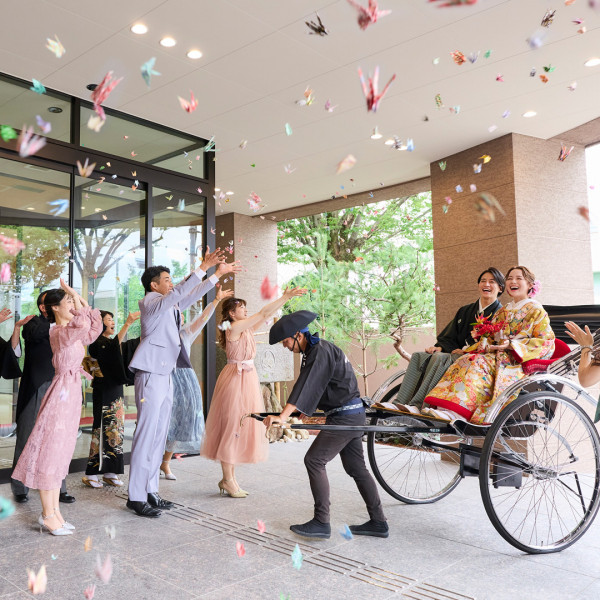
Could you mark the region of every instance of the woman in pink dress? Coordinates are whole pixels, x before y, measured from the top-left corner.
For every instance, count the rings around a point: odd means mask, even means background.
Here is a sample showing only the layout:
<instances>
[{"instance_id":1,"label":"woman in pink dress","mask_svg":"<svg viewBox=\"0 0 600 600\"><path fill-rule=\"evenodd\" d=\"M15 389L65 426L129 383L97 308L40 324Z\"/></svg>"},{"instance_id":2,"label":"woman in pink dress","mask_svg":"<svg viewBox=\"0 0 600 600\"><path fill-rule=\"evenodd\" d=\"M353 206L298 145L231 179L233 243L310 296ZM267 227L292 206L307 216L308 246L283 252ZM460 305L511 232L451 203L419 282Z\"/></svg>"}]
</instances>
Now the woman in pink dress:
<instances>
[{"instance_id":1,"label":"woman in pink dress","mask_svg":"<svg viewBox=\"0 0 600 600\"><path fill-rule=\"evenodd\" d=\"M81 375L87 375L80 366L85 353L84 346L96 340L102 331L102 321L99 310L90 308L87 302L61 279L61 289L47 291L44 301L48 318L53 325L49 334L53 354L54 378L42 402L34 427L13 473L13 478L23 482L26 486L39 490L43 511L39 518L40 530L43 526L53 535L70 535L74 527L63 519L59 507L59 495L61 482L68 472L70 462L75 448L81 412L82 398Z\"/></svg>"},{"instance_id":2,"label":"woman in pink dress","mask_svg":"<svg viewBox=\"0 0 600 600\"><path fill-rule=\"evenodd\" d=\"M221 461L223 478L218 484L221 493L236 498L244 498L249 494L241 489L235 478L235 464L266 461L268 451L268 443L262 425L254 419L247 419L242 427L240 423L242 416L249 413L264 412L264 406L258 378L253 361L257 350L253 333L291 298L304 294L307 290L297 288L284 291L280 298L268 304L257 313L248 318L245 300L230 297L223 302L220 344L225 348L228 361L218 378L213 395L207 420L201 455L207 458Z\"/></svg>"}]
</instances>

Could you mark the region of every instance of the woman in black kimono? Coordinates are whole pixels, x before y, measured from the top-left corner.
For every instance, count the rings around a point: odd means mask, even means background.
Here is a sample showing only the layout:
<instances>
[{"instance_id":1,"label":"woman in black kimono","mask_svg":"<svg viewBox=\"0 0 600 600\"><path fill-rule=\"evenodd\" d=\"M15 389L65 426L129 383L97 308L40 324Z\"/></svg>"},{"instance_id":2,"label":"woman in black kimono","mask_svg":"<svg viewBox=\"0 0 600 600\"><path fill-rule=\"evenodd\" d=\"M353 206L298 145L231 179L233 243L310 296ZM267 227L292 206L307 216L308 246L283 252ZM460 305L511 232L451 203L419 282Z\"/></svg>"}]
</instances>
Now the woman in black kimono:
<instances>
[{"instance_id":1,"label":"woman in black kimono","mask_svg":"<svg viewBox=\"0 0 600 600\"><path fill-rule=\"evenodd\" d=\"M90 369L93 379L93 426L89 457L85 475L82 480L85 485L94 488L102 488L103 484L99 479L99 474L103 474L103 482L116 487L124 485L117 475L124 473L123 447L124 423L123 384L128 383L121 351L121 343L130 326L139 318L140 312L130 313L125 323L117 335L113 338L115 326L113 315L110 311L100 311L103 322L103 332L96 341L89 345L88 350L92 359Z\"/></svg>"}]
</instances>

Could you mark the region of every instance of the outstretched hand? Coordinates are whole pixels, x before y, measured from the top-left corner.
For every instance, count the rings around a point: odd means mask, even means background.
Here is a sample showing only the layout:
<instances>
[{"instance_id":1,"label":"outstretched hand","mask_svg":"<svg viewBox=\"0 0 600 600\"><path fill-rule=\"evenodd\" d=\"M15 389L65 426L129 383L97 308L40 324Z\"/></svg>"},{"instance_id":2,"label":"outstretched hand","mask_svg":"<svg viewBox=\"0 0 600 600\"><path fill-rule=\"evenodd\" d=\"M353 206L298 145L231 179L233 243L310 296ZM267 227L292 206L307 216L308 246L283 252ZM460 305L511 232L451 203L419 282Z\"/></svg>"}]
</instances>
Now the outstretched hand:
<instances>
[{"instance_id":1,"label":"outstretched hand","mask_svg":"<svg viewBox=\"0 0 600 600\"><path fill-rule=\"evenodd\" d=\"M224 290L220 287L217 292L216 297L217 302L220 302L225 299L234 296L234 290L228 289L230 290Z\"/></svg>"},{"instance_id":2,"label":"outstretched hand","mask_svg":"<svg viewBox=\"0 0 600 600\"><path fill-rule=\"evenodd\" d=\"M297 287L295 288L287 288L284 290L282 295L288 299L295 297L301 296L307 293L307 289L305 288L301 288Z\"/></svg>"},{"instance_id":3,"label":"outstretched hand","mask_svg":"<svg viewBox=\"0 0 600 600\"><path fill-rule=\"evenodd\" d=\"M20 328L30 321L35 315L29 315L20 320L15 323L15 328Z\"/></svg>"},{"instance_id":4,"label":"outstretched hand","mask_svg":"<svg viewBox=\"0 0 600 600\"><path fill-rule=\"evenodd\" d=\"M565 322L567 333L578 345L582 346L593 346L594 342L593 335L587 325L585 325L585 330L581 329L577 324L571 321Z\"/></svg>"},{"instance_id":5,"label":"outstretched hand","mask_svg":"<svg viewBox=\"0 0 600 600\"><path fill-rule=\"evenodd\" d=\"M4 322L12 317L12 312L9 308L5 308L0 311L0 323Z\"/></svg>"},{"instance_id":6,"label":"outstretched hand","mask_svg":"<svg viewBox=\"0 0 600 600\"><path fill-rule=\"evenodd\" d=\"M63 278L60 278L60 286L65 292L73 297L75 309L81 308L78 305L78 303L84 306L88 306L87 301L77 292L73 288L67 284Z\"/></svg>"},{"instance_id":7,"label":"outstretched hand","mask_svg":"<svg viewBox=\"0 0 600 600\"><path fill-rule=\"evenodd\" d=\"M242 271L242 267L239 261L235 261L231 263L221 262L218 267L215 274L220 278L222 276L226 274L233 273L239 273Z\"/></svg>"},{"instance_id":8,"label":"outstretched hand","mask_svg":"<svg viewBox=\"0 0 600 600\"><path fill-rule=\"evenodd\" d=\"M141 311L135 311L129 313L127 318L126 321L128 325L130 325L140 318Z\"/></svg>"},{"instance_id":9,"label":"outstretched hand","mask_svg":"<svg viewBox=\"0 0 600 600\"><path fill-rule=\"evenodd\" d=\"M199 268L205 272L206 272L211 268L219 264L224 263L226 259L224 252L218 247L212 254L208 245L203 260Z\"/></svg>"}]
</instances>

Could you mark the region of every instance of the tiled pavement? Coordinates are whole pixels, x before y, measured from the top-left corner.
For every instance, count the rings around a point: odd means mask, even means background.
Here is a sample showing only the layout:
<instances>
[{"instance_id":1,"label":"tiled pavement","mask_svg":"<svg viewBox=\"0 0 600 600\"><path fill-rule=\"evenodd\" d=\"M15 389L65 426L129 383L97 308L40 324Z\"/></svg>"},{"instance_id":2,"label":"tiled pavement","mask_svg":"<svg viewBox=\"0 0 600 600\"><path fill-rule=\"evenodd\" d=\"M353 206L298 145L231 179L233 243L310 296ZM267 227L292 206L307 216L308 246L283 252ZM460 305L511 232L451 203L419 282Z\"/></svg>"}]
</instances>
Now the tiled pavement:
<instances>
[{"instance_id":1,"label":"tiled pavement","mask_svg":"<svg viewBox=\"0 0 600 600\"><path fill-rule=\"evenodd\" d=\"M360 496L337 458L329 467L332 490L332 538L326 542L306 541L289 532L289 525L310 519L312 501L302 460L309 442L272 445L268 463L238 467L238 480L251 494L245 499L219 498L217 484L221 473L217 465L196 456L172 462L178 481L161 481L161 495L178 503L178 507L156 520L141 519L125 508L124 492L108 488L93 490L82 485L78 474L69 475L69 491L77 497L77 503L63 507L65 516L77 526L76 534L63 539L40 533L34 523L41 507L35 491L27 505L19 505L12 517L0 522L0 600L17 600L32 596L27 590L27 567L37 570L44 563L48 569L48 585L44 600L83 600L83 591L91 582L96 584L95 600L181 600L189 598L298 600L352 598L414 600L502 600L506 599L589 600L600 598L600 519L577 544L559 554L527 556L508 545L495 530L485 514L476 479L465 479L450 496L433 505L403 505L382 492L382 499L392 534L388 539L364 538L344 539L338 532L344 525L362 522L367 518ZM111 581L104 585L93 574L98 555L103 558L108 554L112 557L114 569ZM291 553L298 542L305 558L300 571L292 567ZM255 526L258 518L266 523L266 534L260 534ZM235 542L243 542L246 554L238 558ZM1 485L0 496L10 496L9 485ZM93 548L85 553L85 540L90 536ZM105 528L114 526L116 536L112 539Z\"/></svg>"}]
</instances>

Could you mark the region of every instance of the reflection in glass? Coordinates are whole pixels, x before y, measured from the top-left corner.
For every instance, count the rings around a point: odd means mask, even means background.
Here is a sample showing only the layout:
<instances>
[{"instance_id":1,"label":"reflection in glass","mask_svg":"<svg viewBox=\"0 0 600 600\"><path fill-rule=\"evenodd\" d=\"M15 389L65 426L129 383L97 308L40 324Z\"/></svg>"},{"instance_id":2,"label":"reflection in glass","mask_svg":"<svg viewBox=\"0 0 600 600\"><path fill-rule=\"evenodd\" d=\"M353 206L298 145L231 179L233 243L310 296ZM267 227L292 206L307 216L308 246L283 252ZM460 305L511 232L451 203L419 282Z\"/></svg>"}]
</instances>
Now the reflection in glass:
<instances>
[{"instance_id":1,"label":"reflection in glass","mask_svg":"<svg viewBox=\"0 0 600 600\"><path fill-rule=\"evenodd\" d=\"M7 341L11 336L15 320L30 314L38 314L36 299L40 292L58 286L60 275L67 276L69 260L68 239L68 214L57 216L50 214L51 202L57 199L69 199L70 174L0 158L0 234L21 240L26 246L16 257L2 253L2 261L10 264L11 280L0 287L0 309L9 308L15 316L0 325L0 336ZM12 427L3 427L13 423L19 381L0 379L0 435L6 435ZM7 458L0 454L0 459Z\"/></svg>"},{"instance_id":2,"label":"reflection in glass","mask_svg":"<svg viewBox=\"0 0 600 600\"><path fill-rule=\"evenodd\" d=\"M114 114L107 110L107 119L99 133L87 128L88 119L95 114L92 108L81 106L80 129L81 145L117 156L132 158L137 161L204 179L204 168L205 154L203 149L205 142L198 138L177 132L170 133L159 127L136 122Z\"/></svg>"},{"instance_id":3,"label":"reflection in glass","mask_svg":"<svg viewBox=\"0 0 600 600\"><path fill-rule=\"evenodd\" d=\"M74 288L79 291L93 307L111 312L114 316L117 334L129 312L138 311L138 302L144 295L140 279L145 267L144 233L145 229L146 191L140 187L132 186L133 180L124 185L114 180L75 177L75 189L74 204L75 220L73 254L73 274ZM125 417L126 421L124 450L129 452L136 413L133 387L125 386L124 391ZM84 416L82 420L86 433L91 425L92 403L92 390L88 382L84 382ZM126 339L140 337L140 325L137 321L130 327ZM82 442L80 456L86 456L89 449L89 436L85 435L87 446Z\"/></svg>"},{"instance_id":4,"label":"reflection in glass","mask_svg":"<svg viewBox=\"0 0 600 600\"><path fill-rule=\"evenodd\" d=\"M199 259L202 254L206 199L202 196L154 187L153 194L154 217L152 232L152 264L165 266L170 269L173 282L178 283L199 265ZM203 368L205 353L205 335L204 331L192 345L191 361L201 386L204 398L203 375ZM185 320L192 319L203 310L205 303L204 299L186 311Z\"/></svg>"},{"instance_id":5,"label":"reflection in glass","mask_svg":"<svg viewBox=\"0 0 600 600\"><path fill-rule=\"evenodd\" d=\"M2 109L2 124L9 125L16 129L22 129L24 125L36 125L35 116L39 115L44 121L50 122L52 127L51 132L45 136L49 138L69 142L70 140L70 97L48 91L43 94L39 94L29 89L31 82L16 82L0 79L0 105Z\"/></svg>"}]
</instances>

